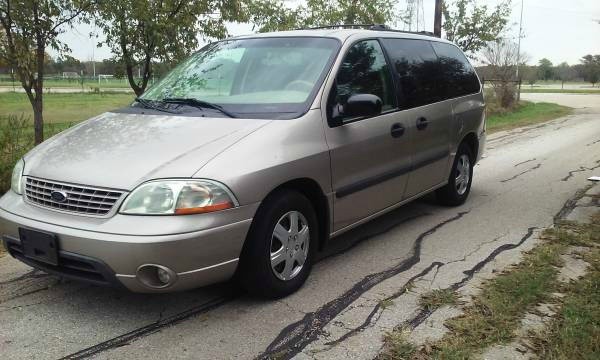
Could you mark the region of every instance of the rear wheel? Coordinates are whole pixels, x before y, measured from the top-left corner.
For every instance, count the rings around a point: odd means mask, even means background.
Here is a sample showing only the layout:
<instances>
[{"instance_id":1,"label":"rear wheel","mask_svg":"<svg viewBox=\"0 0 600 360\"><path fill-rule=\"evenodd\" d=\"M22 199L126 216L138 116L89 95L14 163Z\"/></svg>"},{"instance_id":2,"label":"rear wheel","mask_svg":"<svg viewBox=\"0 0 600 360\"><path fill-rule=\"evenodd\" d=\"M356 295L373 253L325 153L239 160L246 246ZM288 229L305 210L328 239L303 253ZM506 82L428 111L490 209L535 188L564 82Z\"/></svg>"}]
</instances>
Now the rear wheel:
<instances>
[{"instance_id":1,"label":"rear wheel","mask_svg":"<svg viewBox=\"0 0 600 360\"><path fill-rule=\"evenodd\" d=\"M242 285L249 293L264 297L276 298L285 296L295 291L301 287L307 278L311 269L317 242L318 233L317 228L318 224L315 212L311 203L304 195L295 191L287 190L282 190L268 197L258 210L251 228L243 250L238 273Z\"/></svg>"},{"instance_id":2,"label":"rear wheel","mask_svg":"<svg viewBox=\"0 0 600 360\"><path fill-rule=\"evenodd\" d=\"M473 156L470 149L466 144L462 143L458 149L448 181L447 185L437 190L436 193L437 198L440 203L447 206L457 206L463 204L469 195L472 181L473 167Z\"/></svg>"}]
</instances>

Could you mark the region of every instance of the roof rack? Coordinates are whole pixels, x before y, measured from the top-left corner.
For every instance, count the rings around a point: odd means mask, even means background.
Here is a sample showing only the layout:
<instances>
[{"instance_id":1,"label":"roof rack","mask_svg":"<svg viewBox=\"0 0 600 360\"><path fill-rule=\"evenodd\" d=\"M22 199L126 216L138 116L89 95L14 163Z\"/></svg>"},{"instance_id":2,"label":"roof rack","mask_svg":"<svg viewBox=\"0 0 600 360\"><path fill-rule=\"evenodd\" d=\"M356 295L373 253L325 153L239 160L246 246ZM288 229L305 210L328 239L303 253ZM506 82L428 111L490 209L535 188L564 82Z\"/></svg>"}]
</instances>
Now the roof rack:
<instances>
[{"instance_id":1,"label":"roof rack","mask_svg":"<svg viewBox=\"0 0 600 360\"><path fill-rule=\"evenodd\" d=\"M363 29L377 31L386 31L404 33L416 34L430 36L436 37L434 33L427 31L420 31L416 32L399 30L393 29L388 26L384 24L339 24L335 25L329 25L298 29L301 30L308 30L331 29Z\"/></svg>"}]
</instances>

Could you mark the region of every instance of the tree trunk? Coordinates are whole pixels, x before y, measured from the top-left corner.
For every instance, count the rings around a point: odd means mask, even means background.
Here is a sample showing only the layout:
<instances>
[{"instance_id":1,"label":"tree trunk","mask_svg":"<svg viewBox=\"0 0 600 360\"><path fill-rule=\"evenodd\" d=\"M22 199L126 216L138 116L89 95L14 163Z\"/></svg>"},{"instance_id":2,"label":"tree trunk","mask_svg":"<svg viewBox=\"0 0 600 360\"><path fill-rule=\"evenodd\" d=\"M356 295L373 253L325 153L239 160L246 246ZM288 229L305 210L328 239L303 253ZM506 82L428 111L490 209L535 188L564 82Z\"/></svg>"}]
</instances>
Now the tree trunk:
<instances>
[{"instance_id":1,"label":"tree trunk","mask_svg":"<svg viewBox=\"0 0 600 360\"><path fill-rule=\"evenodd\" d=\"M43 102L41 92L39 95L36 89L36 93L34 101L32 105L34 114L34 139L36 145L42 143L44 139L43 126Z\"/></svg>"},{"instance_id":2,"label":"tree trunk","mask_svg":"<svg viewBox=\"0 0 600 360\"><path fill-rule=\"evenodd\" d=\"M35 145L39 144L44 141L43 124L43 91L45 48L45 39L42 34L38 33L36 42L37 42L36 54L37 76L33 83L33 88L35 93L33 105L34 119L34 131Z\"/></svg>"},{"instance_id":3,"label":"tree trunk","mask_svg":"<svg viewBox=\"0 0 600 360\"><path fill-rule=\"evenodd\" d=\"M142 95L144 91L136 82L134 78L133 70L133 66L130 61L126 61L126 70L128 81L136 96L140 96Z\"/></svg>"}]
</instances>

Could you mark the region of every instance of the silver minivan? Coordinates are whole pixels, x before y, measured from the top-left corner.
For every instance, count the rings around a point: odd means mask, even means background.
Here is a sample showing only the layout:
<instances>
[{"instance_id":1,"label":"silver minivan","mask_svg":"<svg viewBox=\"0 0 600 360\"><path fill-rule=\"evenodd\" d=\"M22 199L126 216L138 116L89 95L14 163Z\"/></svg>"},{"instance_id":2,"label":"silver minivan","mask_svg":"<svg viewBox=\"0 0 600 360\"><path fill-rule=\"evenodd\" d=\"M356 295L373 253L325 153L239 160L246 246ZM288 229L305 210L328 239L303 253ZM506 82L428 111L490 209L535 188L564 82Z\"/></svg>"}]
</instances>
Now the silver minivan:
<instances>
[{"instance_id":1,"label":"silver minivan","mask_svg":"<svg viewBox=\"0 0 600 360\"><path fill-rule=\"evenodd\" d=\"M461 205L469 195L474 165L480 158L485 144L484 102L479 78L463 53L453 44L433 36L395 31L379 26L362 29L335 27L241 36L209 44L184 61L126 108L105 113L83 122L35 147L13 169L12 188L0 200L0 232L5 247L14 258L49 273L94 284L121 286L135 292L164 292L188 289L235 278L251 293L268 297L282 297L298 289L307 280L316 254L331 238L414 199L434 191L443 205Z\"/></svg>"}]
</instances>

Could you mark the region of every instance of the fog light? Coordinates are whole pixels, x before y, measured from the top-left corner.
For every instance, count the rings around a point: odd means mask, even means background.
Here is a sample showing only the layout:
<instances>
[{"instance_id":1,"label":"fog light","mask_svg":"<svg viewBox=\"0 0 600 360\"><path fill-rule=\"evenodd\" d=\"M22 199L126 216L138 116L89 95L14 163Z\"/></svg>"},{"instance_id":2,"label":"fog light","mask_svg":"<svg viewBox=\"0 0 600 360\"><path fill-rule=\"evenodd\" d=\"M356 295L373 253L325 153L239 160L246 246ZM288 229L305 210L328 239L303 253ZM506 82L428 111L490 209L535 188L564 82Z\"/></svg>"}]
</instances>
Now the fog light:
<instances>
[{"instance_id":1,"label":"fog light","mask_svg":"<svg viewBox=\"0 0 600 360\"><path fill-rule=\"evenodd\" d=\"M158 280L162 283L165 284L169 284L170 282L171 277L169 273L165 270L161 268L158 268L157 271Z\"/></svg>"},{"instance_id":2,"label":"fog light","mask_svg":"<svg viewBox=\"0 0 600 360\"><path fill-rule=\"evenodd\" d=\"M175 283L177 279L177 274L172 270L166 267L161 265L151 264L146 264L139 267L137 271L137 279L143 284L148 287L155 289L159 289L168 287Z\"/></svg>"}]
</instances>

